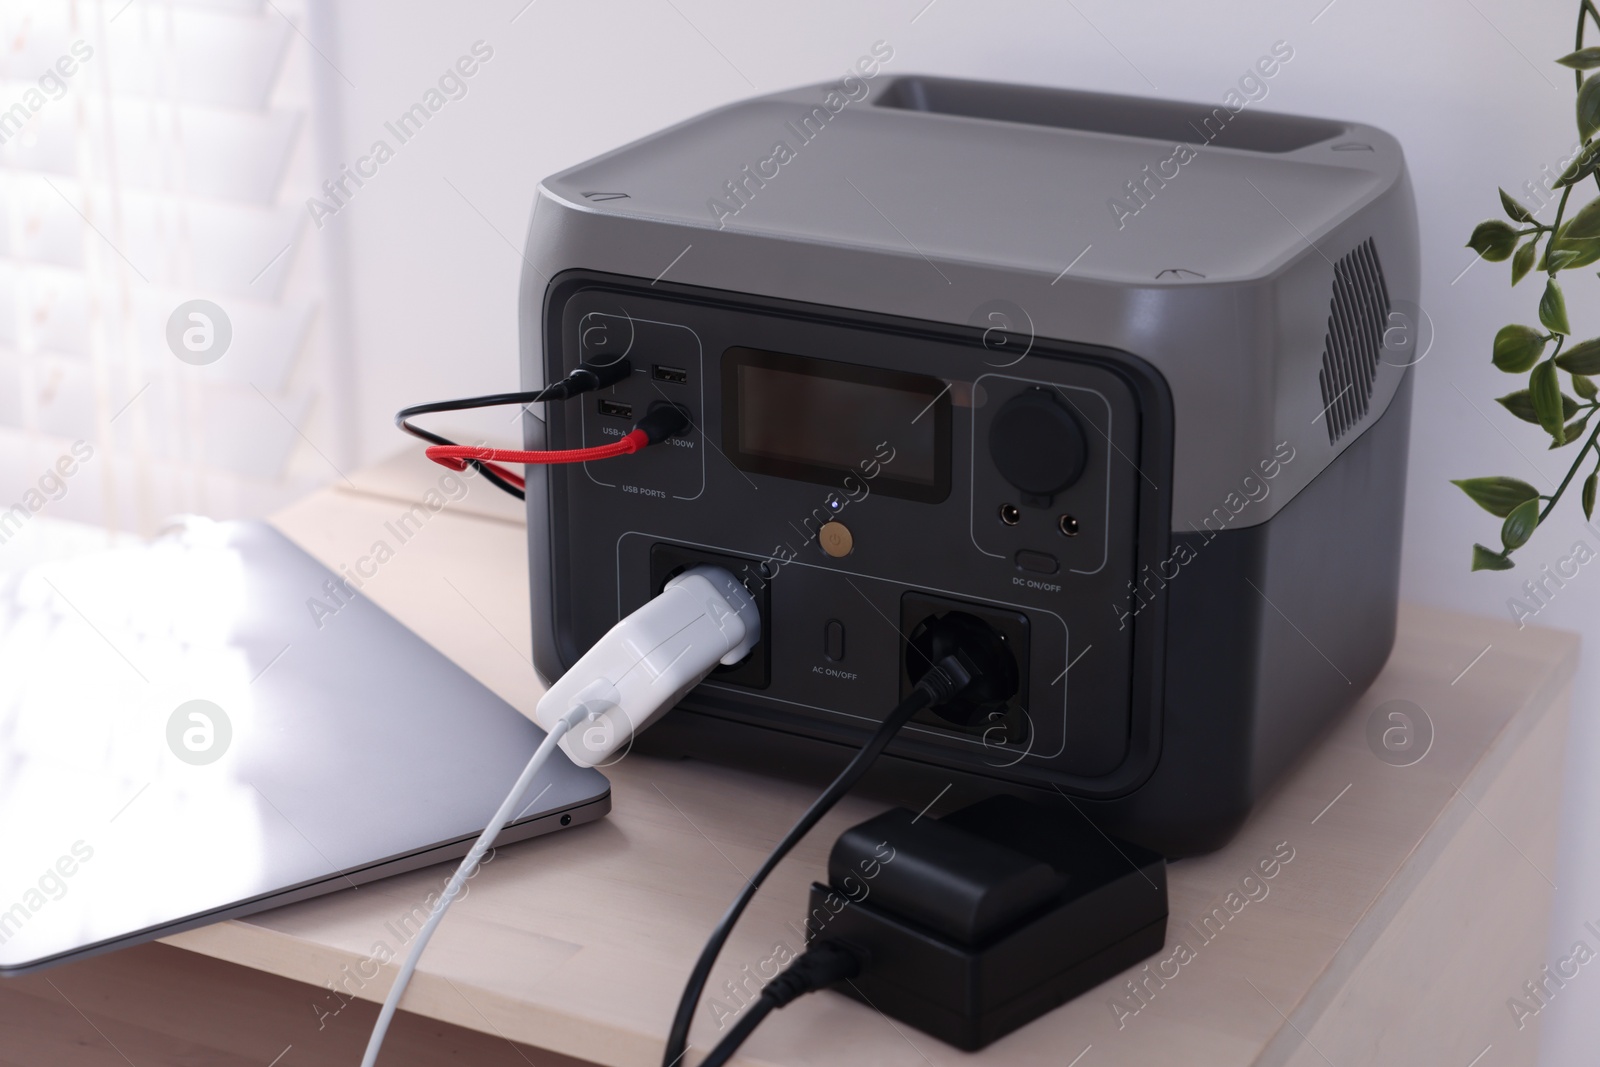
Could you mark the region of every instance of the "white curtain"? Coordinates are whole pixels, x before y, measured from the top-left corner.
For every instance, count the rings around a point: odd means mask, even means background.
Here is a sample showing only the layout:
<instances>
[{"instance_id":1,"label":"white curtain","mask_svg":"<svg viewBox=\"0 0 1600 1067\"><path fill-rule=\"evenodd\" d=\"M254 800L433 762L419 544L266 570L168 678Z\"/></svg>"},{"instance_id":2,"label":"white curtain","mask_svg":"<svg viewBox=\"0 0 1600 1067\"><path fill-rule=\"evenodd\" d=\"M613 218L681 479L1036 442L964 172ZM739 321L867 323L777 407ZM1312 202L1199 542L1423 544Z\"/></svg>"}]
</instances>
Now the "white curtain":
<instances>
[{"instance_id":1,"label":"white curtain","mask_svg":"<svg viewBox=\"0 0 1600 1067\"><path fill-rule=\"evenodd\" d=\"M319 184L313 94L331 42L316 42L309 1L52 0L0 5L0 514L20 503L33 514L148 535L173 513L194 512L221 517L262 514L338 475L349 459L339 446L352 398L340 394L324 300L329 250L309 222L304 201ZM178 345L168 342L176 310Z\"/></svg>"}]
</instances>

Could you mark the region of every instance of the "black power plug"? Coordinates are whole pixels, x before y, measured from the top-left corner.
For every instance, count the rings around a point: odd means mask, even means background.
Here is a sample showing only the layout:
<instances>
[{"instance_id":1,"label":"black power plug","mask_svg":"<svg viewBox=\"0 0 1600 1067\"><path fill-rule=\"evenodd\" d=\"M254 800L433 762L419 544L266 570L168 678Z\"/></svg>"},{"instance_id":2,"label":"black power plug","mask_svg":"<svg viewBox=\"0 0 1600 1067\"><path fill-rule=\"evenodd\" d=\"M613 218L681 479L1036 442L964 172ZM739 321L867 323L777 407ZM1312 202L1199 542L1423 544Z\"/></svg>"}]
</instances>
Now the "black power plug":
<instances>
[{"instance_id":1,"label":"black power plug","mask_svg":"<svg viewBox=\"0 0 1600 1067\"><path fill-rule=\"evenodd\" d=\"M974 680L953 698L931 706L932 713L955 725L965 727L975 722L984 711L1002 705L1018 693L1020 674L1016 657L1002 633L989 623L968 612L958 610L927 618L913 632L906 648L904 665L909 681L914 685L938 663L950 655L960 659Z\"/></svg>"},{"instance_id":2,"label":"black power plug","mask_svg":"<svg viewBox=\"0 0 1600 1067\"><path fill-rule=\"evenodd\" d=\"M978 644L994 646L993 635L997 636L1015 677L1014 691L1002 699L993 699L993 692L962 696L937 709L926 709L915 716L918 723L981 739L986 745L1004 746L1007 751L1025 751L1031 739L1032 724L1028 715L1031 629L1027 614L985 604L956 600L912 590L901 597L899 629L902 635L900 689L904 697L937 659L934 646L948 647L960 641L961 632L978 635ZM981 623L992 633L978 630L972 623ZM1011 670L1004 670L1003 677L1011 678Z\"/></svg>"},{"instance_id":3,"label":"black power plug","mask_svg":"<svg viewBox=\"0 0 1600 1067\"><path fill-rule=\"evenodd\" d=\"M983 1047L1163 948L1168 908L1164 859L1139 846L1110 839L1080 817L998 795L936 820L897 808L846 831L836 842L829 859L829 885L813 884L807 926L814 938L844 947L860 957L860 973L836 989L956 1047L970 1051ZM860 870L875 870L872 881L862 882Z\"/></svg>"}]
</instances>

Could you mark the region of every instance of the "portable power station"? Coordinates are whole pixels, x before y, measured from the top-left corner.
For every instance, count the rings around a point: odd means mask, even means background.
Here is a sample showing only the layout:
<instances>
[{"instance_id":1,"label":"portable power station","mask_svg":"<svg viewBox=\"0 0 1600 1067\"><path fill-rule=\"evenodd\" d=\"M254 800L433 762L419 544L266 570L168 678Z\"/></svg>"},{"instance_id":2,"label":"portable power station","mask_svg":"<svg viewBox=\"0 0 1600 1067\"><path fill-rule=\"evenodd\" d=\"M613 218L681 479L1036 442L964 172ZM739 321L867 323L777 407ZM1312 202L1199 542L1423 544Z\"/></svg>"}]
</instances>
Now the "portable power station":
<instances>
[{"instance_id":1,"label":"portable power station","mask_svg":"<svg viewBox=\"0 0 1600 1067\"><path fill-rule=\"evenodd\" d=\"M1066 798L1109 831L1174 857L1220 847L1260 795L1333 717L1349 709L1385 663L1394 639L1412 363L1418 358L1419 251L1413 198L1398 142L1369 125L1091 93L873 72L721 107L551 177L538 187L520 288L521 370L526 389L562 377L582 360L630 360L621 384L523 419L526 448L604 445L658 404L680 406L692 428L658 447L606 463L529 468L527 490L535 665L548 681L688 565L717 561L737 572L761 605L762 637L750 656L709 676L648 737L679 751L765 767L849 752L914 683L929 620L961 611L999 631L1018 661L1019 692L960 726L926 712L901 731L886 759L931 785Z\"/></svg>"}]
</instances>

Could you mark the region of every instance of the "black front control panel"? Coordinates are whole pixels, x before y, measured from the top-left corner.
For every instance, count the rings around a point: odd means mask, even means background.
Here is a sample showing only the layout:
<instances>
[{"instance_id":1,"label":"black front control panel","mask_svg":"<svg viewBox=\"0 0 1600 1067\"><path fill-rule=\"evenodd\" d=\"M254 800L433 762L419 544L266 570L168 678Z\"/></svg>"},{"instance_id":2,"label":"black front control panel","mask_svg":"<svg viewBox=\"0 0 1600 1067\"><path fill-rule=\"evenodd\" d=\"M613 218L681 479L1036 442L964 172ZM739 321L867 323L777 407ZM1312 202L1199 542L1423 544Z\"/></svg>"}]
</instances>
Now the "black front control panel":
<instances>
[{"instance_id":1,"label":"black front control panel","mask_svg":"<svg viewBox=\"0 0 1600 1067\"><path fill-rule=\"evenodd\" d=\"M546 295L546 372L553 381L583 359L627 358L633 374L615 387L549 409L549 447L591 446L617 439L653 404L681 404L694 422L690 432L632 456L551 470L551 510L556 639L568 663L684 566L707 560L735 568L763 604L765 632L750 661L714 673L683 705L684 709L837 740L856 740L897 701L906 684L907 645L929 613L960 608L1004 629L1026 671L1020 698L961 729L926 714L903 730L892 751L1005 779L1058 782L1092 793L1096 782L1133 784L1154 753L1158 629L1129 595L1142 567L1165 542L1166 509L1146 484L1167 484L1166 430L1165 392L1143 363L1102 350L1038 342L1019 362L983 346L978 334L718 293L568 273Z\"/></svg>"}]
</instances>

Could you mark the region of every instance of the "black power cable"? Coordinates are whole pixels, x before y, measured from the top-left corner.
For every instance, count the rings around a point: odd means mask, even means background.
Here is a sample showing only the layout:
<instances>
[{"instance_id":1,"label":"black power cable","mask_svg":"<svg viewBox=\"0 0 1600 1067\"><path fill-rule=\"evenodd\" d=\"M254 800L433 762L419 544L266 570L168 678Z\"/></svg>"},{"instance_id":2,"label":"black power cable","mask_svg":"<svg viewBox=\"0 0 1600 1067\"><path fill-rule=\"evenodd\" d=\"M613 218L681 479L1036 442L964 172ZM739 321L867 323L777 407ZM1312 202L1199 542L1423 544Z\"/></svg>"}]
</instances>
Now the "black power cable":
<instances>
[{"instance_id":1,"label":"black power cable","mask_svg":"<svg viewBox=\"0 0 1600 1067\"><path fill-rule=\"evenodd\" d=\"M918 680L912 692L893 709L858 753L799 819L746 884L710 936L687 981L670 1029L663 1058L663 1067L675 1067L684 1055L695 1005L701 997L716 960L738 920L760 886L775 867L830 809L858 783L897 733L918 711L950 702L975 682L985 683L1004 670L984 669L963 648L942 657ZM1012 663L1011 678L1015 685L1015 667ZM974 649L982 661L982 650Z\"/></svg>"},{"instance_id":2,"label":"black power cable","mask_svg":"<svg viewBox=\"0 0 1600 1067\"><path fill-rule=\"evenodd\" d=\"M818 941L798 957L783 971L765 985L755 1002L746 1007L735 1025L697 1067L723 1067L760 1023L773 1011L784 1007L799 997L860 974L863 962L859 953L836 941Z\"/></svg>"},{"instance_id":3,"label":"black power cable","mask_svg":"<svg viewBox=\"0 0 1600 1067\"><path fill-rule=\"evenodd\" d=\"M565 378L539 390L496 394L416 405L402 409L395 415L395 424L401 431L434 445L457 446L457 442L416 426L410 420L428 414L507 405L526 405L570 398L617 384L631 375L631 364L624 358L601 364L592 360L581 363ZM468 458L467 463L492 484L518 499L526 499L524 490L508 481L489 464Z\"/></svg>"}]
</instances>

